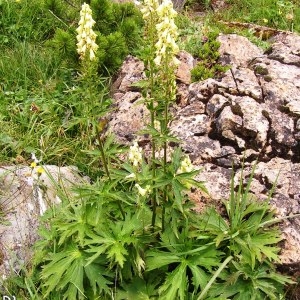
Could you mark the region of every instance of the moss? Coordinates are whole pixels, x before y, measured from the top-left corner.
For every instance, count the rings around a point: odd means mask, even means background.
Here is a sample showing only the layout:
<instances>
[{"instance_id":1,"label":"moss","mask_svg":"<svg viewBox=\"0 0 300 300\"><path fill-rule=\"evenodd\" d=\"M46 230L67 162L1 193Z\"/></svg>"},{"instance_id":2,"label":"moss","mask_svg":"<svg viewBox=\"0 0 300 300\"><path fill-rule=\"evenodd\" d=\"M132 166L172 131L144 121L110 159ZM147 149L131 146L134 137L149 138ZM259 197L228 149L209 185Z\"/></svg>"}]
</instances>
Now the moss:
<instances>
[{"instance_id":1,"label":"moss","mask_svg":"<svg viewBox=\"0 0 300 300\"><path fill-rule=\"evenodd\" d=\"M268 75L266 75L265 77L264 75L264 80L267 82L271 82L272 81L272 77Z\"/></svg>"},{"instance_id":2,"label":"moss","mask_svg":"<svg viewBox=\"0 0 300 300\"><path fill-rule=\"evenodd\" d=\"M254 72L256 73L254 74L264 75L268 75L268 73L269 73L267 68L263 67L258 65L259 66L255 66Z\"/></svg>"}]
</instances>

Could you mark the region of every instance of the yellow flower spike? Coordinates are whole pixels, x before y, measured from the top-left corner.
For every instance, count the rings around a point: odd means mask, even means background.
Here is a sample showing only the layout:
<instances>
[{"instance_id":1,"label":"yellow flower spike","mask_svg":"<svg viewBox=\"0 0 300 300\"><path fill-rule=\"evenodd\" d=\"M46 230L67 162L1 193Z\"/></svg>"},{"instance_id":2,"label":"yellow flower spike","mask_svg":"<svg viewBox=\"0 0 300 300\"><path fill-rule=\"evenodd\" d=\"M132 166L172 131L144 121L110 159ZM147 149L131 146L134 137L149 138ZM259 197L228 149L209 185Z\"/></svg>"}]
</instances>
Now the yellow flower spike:
<instances>
[{"instance_id":1,"label":"yellow flower spike","mask_svg":"<svg viewBox=\"0 0 300 300\"><path fill-rule=\"evenodd\" d=\"M156 26L157 33L158 37L158 40L155 45L156 49L156 58L154 59L154 63L159 66L163 61L168 61L170 67L176 68L177 67L174 63L173 57L178 53L179 49L176 43L176 40L178 36L178 29L174 22L174 19L177 13L173 8L173 4L171 0L164 0L161 4L157 9L157 13L159 22Z\"/></svg>"},{"instance_id":2,"label":"yellow flower spike","mask_svg":"<svg viewBox=\"0 0 300 300\"><path fill-rule=\"evenodd\" d=\"M80 59L85 59L86 55L88 54L91 61L95 59L96 58L95 54L98 48L98 46L96 43L96 39L97 35L95 33L92 28L94 26L95 22L92 18L92 11L89 6L88 4L84 3L80 12L81 19L80 20L78 24L79 25L77 29L76 30L78 34L76 37L77 41L78 41L77 46L77 51L80 56Z\"/></svg>"}]
</instances>

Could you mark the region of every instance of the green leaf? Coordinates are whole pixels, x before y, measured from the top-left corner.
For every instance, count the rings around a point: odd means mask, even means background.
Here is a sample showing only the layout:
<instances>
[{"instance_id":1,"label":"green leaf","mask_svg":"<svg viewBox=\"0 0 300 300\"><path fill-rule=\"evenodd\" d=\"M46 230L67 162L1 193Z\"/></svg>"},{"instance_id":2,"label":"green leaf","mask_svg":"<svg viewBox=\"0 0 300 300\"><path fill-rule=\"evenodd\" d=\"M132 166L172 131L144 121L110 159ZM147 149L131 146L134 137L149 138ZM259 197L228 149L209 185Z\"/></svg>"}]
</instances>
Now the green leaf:
<instances>
[{"instance_id":1,"label":"green leaf","mask_svg":"<svg viewBox=\"0 0 300 300\"><path fill-rule=\"evenodd\" d=\"M188 284L187 286L186 264L182 263L173 271L167 275L167 277L164 283L159 289L160 296L159 299L164 300L169 300L178 299L182 300L186 299L185 295L186 295Z\"/></svg>"},{"instance_id":2,"label":"green leaf","mask_svg":"<svg viewBox=\"0 0 300 300\"><path fill-rule=\"evenodd\" d=\"M88 279L93 291L94 295L104 292L108 292L109 293L112 282L106 279L106 278L102 275L107 274L106 267L102 266L97 263L91 263L93 264L86 265L84 268L85 273Z\"/></svg>"},{"instance_id":3,"label":"green leaf","mask_svg":"<svg viewBox=\"0 0 300 300\"><path fill-rule=\"evenodd\" d=\"M158 269L164 266L170 265L170 264L175 262L179 262L182 260L176 255L172 255L172 254L168 252L149 251L147 252L146 261L146 270L149 271L156 269Z\"/></svg>"}]
</instances>

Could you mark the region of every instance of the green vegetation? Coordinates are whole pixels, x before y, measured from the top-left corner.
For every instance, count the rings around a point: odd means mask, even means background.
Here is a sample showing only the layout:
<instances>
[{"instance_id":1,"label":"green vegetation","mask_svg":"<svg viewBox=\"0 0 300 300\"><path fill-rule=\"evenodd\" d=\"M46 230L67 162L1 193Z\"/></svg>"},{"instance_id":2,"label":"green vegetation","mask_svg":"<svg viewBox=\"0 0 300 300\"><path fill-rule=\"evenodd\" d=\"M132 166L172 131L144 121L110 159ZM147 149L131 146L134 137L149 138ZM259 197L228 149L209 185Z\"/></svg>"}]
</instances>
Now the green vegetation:
<instances>
[{"instance_id":1,"label":"green vegetation","mask_svg":"<svg viewBox=\"0 0 300 300\"><path fill-rule=\"evenodd\" d=\"M169 142L178 143L177 139L170 134L168 124L170 120L169 109L175 99L176 38L177 32L172 21L175 14L168 6L165 11L152 10L149 18L145 11L141 14L132 3L118 4L108 0L89 0L95 22L93 29L97 35L95 57L79 59L76 44L76 31L82 2L50 0L18 1L0 0L0 46L2 55L0 59L1 92L0 99L0 122L2 129L0 135L0 164L31 164L31 152L43 158L42 164L74 165L91 178L91 184L74 187L72 196L57 184L57 192L62 202L45 213L40 230L41 240L36 244L33 262L16 275L6 279L0 292L22 299L147 299L183 300L218 299L284 299L284 286L292 281L276 271L275 264L279 262L277 245L280 240L279 222L267 202L258 202L249 191L253 173L245 185L242 174L236 193L232 179L231 197L225 201L222 214L210 206L201 214L196 214L188 195L192 187L206 192L205 183L193 180L199 172L180 148L170 149ZM147 157L137 143L129 148L115 143L113 136L105 132L106 116L111 108L109 89L112 77L128 53L137 54L144 59L148 79L139 83L150 115L150 121L145 131L151 139L152 153ZM217 31L210 25L201 30L186 17L180 16L177 21L181 46L200 59L193 77L198 80L217 75L226 68L218 64ZM171 37L164 40L168 29ZM296 4L292 8L296 18ZM156 152L164 153L158 158ZM233 3L229 8L237 9Z\"/></svg>"},{"instance_id":2,"label":"green vegetation","mask_svg":"<svg viewBox=\"0 0 300 300\"><path fill-rule=\"evenodd\" d=\"M208 78L219 77L231 67L225 66L217 62L219 61L220 55L218 51L220 44L216 39L218 35L218 31L208 31L207 36L206 35L204 41L198 51L193 55L198 58L198 63L191 72L192 78L193 81L197 81L204 80Z\"/></svg>"},{"instance_id":3,"label":"green vegetation","mask_svg":"<svg viewBox=\"0 0 300 300\"><path fill-rule=\"evenodd\" d=\"M229 8L220 14L220 17L224 20L237 21L244 22L248 22L260 25L267 26L277 29L293 31L300 32L300 8L298 0L248 0L246 1L227 1Z\"/></svg>"}]
</instances>

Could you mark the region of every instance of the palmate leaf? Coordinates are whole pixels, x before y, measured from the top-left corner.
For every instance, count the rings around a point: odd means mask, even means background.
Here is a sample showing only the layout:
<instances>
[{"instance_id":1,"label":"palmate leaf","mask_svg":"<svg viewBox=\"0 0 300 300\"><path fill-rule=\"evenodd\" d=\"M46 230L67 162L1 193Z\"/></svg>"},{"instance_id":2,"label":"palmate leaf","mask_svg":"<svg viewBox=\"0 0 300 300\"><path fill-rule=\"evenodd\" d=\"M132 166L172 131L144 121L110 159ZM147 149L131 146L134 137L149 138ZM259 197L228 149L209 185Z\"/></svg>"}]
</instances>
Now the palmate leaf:
<instances>
[{"instance_id":1,"label":"palmate leaf","mask_svg":"<svg viewBox=\"0 0 300 300\"><path fill-rule=\"evenodd\" d=\"M131 245L138 247L139 243L140 243L139 236L136 232L140 232L143 228L143 223L138 219L137 215L127 214L125 220L121 222L107 222L107 224L103 224L97 228L95 228L96 233L93 233L88 235L90 239L86 239L85 245L90 247L86 252L89 253L95 253L87 260L87 265L91 263L101 255L105 254L112 264L118 264L122 269L123 267L128 255L128 247Z\"/></svg>"},{"instance_id":2,"label":"palmate leaf","mask_svg":"<svg viewBox=\"0 0 300 300\"><path fill-rule=\"evenodd\" d=\"M173 263L178 263L182 260L181 259L178 255L174 254L172 254L169 252L147 251L146 265L147 271L152 271L150 270L158 269L164 266L167 266Z\"/></svg>"},{"instance_id":3,"label":"palmate leaf","mask_svg":"<svg viewBox=\"0 0 300 300\"><path fill-rule=\"evenodd\" d=\"M63 297L63 299L86 299L85 294L89 285L95 295L104 292L109 292L109 286L111 283L106 277L113 277L106 269L106 260L98 260L94 263L87 266L86 265L87 254L78 249L76 245L72 244L65 251L51 254L49 258L51 260L49 264L44 265L41 273L41 277L44 283L44 287L46 288L45 297L49 296L51 292L59 292Z\"/></svg>"},{"instance_id":4,"label":"palmate leaf","mask_svg":"<svg viewBox=\"0 0 300 300\"><path fill-rule=\"evenodd\" d=\"M129 282L131 283L122 283L121 287L122 287L116 294L116 299L119 300L144 300L157 299L158 295L157 286L157 280L151 280L151 279L146 281L139 277L135 277Z\"/></svg>"},{"instance_id":5,"label":"palmate leaf","mask_svg":"<svg viewBox=\"0 0 300 300\"><path fill-rule=\"evenodd\" d=\"M270 231L267 232L252 236L253 237L248 236L247 241L250 253L254 254L253 255L252 262L252 267L254 267L255 261L256 259L261 262L265 256L268 260L274 260L278 262L279 262L278 251L279 253L280 248L275 246L270 246L272 245L276 245L282 238L277 235L274 234Z\"/></svg>"},{"instance_id":6,"label":"palmate leaf","mask_svg":"<svg viewBox=\"0 0 300 300\"><path fill-rule=\"evenodd\" d=\"M113 283L107 279L108 275L109 277L113 276L108 272L104 266L105 262L104 260L102 263L104 265L100 265L98 262L94 263L84 266L84 270L87 277L90 285L94 294L95 295L104 292L109 292L109 286ZM103 276L106 275L106 277Z\"/></svg>"},{"instance_id":7,"label":"palmate leaf","mask_svg":"<svg viewBox=\"0 0 300 300\"><path fill-rule=\"evenodd\" d=\"M166 279L164 283L159 289L159 295L160 293L159 299L164 300L169 300L178 299L182 300L186 299L187 287L188 289L187 282L187 275L186 273L187 265L183 263L181 264L175 268L175 270L168 274Z\"/></svg>"},{"instance_id":8,"label":"palmate leaf","mask_svg":"<svg viewBox=\"0 0 300 300\"><path fill-rule=\"evenodd\" d=\"M207 270L211 270L220 264L220 258L221 252L217 251L214 243L203 244L203 241L188 238L188 232L185 231L179 232L178 239L169 227L170 229L162 235L161 247L169 251L153 250L148 251L146 255L146 273L153 272L150 274L155 274L155 272L163 272L168 275L164 278L162 278L162 283L159 289L160 294L159 299L187 299L187 296L190 289L196 292L199 288L204 288L208 281L209 277ZM169 273L165 273L170 270L173 270Z\"/></svg>"},{"instance_id":9,"label":"palmate leaf","mask_svg":"<svg viewBox=\"0 0 300 300\"><path fill-rule=\"evenodd\" d=\"M71 245L68 249L62 252L56 253L50 255L51 262L45 265L41 273L41 277L44 282L44 286L46 287L45 297L49 295L51 291L63 291L63 299L73 299L82 298L83 286L83 273L84 257L82 252L78 250L75 245Z\"/></svg>"},{"instance_id":10,"label":"palmate leaf","mask_svg":"<svg viewBox=\"0 0 300 300\"><path fill-rule=\"evenodd\" d=\"M274 266L264 263L256 266L254 271L249 264L245 263L242 258L241 262L233 261L230 267L230 273L233 274L225 278L225 282L216 284L213 287L209 292L209 296L207 299L219 296L222 299L226 298L243 300L246 299L252 300L261 299L271 299L275 300L279 299L283 291L283 285L290 281L287 277L275 273Z\"/></svg>"}]
</instances>

